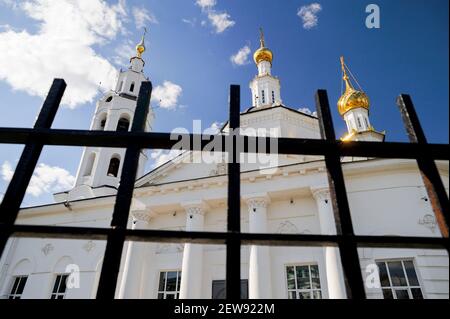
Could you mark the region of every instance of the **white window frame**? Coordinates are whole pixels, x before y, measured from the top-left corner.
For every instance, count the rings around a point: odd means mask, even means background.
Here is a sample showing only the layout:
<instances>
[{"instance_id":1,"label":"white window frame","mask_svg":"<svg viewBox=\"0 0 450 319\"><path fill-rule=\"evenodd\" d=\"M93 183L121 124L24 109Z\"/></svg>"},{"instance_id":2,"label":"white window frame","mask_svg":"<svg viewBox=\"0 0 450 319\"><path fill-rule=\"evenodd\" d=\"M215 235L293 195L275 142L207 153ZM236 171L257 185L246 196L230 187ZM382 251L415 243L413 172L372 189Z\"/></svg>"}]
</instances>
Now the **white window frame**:
<instances>
[{"instance_id":1,"label":"white window frame","mask_svg":"<svg viewBox=\"0 0 450 319\"><path fill-rule=\"evenodd\" d=\"M66 281L67 281L69 274L65 273L58 273L54 278L56 279L54 280L50 297L50 299L60 299L62 298L57 298L62 296L63 297L62 299L65 299L66 294L67 290L67 282L66 283L66 286L64 292L60 292L59 289L60 289L62 280L65 275L66 277ZM56 292L53 292L56 282L58 279L58 277L62 277L60 281L59 282Z\"/></svg>"},{"instance_id":2,"label":"white window frame","mask_svg":"<svg viewBox=\"0 0 450 319\"><path fill-rule=\"evenodd\" d=\"M318 263L311 262L309 263L292 263L284 265L284 278L287 295L287 299L290 299L290 292L295 291L297 299L300 299L299 296L300 293L309 292L311 297L311 299L315 299L314 294L315 291L319 291L322 299L323 299L322 282L320 268ZM299 289L297 286L297 280L296 267L301 267L303 266L308 266L310 285L311 288L307 289ZM320 289L312 288L311 266L317 266L318 271L319 275L319 281ZM288 285L287 268L290 267L294 267L295 289L289 289Z\"/></svg>"},{"instance_id":3,"label":"white window frame","mask_svg":"<svg viewBox=\"0 0 450 319\"><path fill-rule=\"evenodd\" d=\"M176 297L173 299L179 299L180 290L181 282L181 277L182 273L181 269L174 269L170 270L161 270L158 272L157 291L157 299L159 298L159 294L163 294L163 299L167 299L167 295L173 295ZM167 273L169 273L170 272L177 272L176 284L176 288L175 291L167 291ZM165 277L164 286L164 290L159 290L161 273L166 273Z\"/></svg>"},{"instance_id":4,"label":"white window frame","mask_svg":"<svg viewBox=\"0 0 450 319\"><path fill-rule=\"evenodd\" d=\"M389 282L389 286L384 286L386 287L381 286L381 276L380 279L380 285L381 293L384 299L383 289L390 289L393 297L393 299L398 299L396 294L396 290L407 290L409 299L414 299L412 294L411 289L420 289L423 299L425 299L424 289L423 289L419 273L416 266L415 258L407 258L385 259L376 259L374 263L384 263L387 271ZM403 273L405 277L407 285L405 286L393 286L389 268L388 265L389 262L401 262ZM419 286L415 285L414 286L410 285L408 275L407 275L404 263L406 261L412 262Z\"/></svg>"},{"instance_id":5,"label":"white window frame","mask_svg":"<svg viewBox=\"0 0 450 319\"><path fill-rule=\"evenodd\" d=\"M8 299L21 299L24 289L22 292L18 293L17 292L18 286L19 288L20 282L24 279L25 279L24 290L28 279L28 275L17 275L12 277L12 283L9 290ZM14 286L17 280L19 280L19 281L16 286L16 289L13 291Z\"/></svg>"}]
</instances>

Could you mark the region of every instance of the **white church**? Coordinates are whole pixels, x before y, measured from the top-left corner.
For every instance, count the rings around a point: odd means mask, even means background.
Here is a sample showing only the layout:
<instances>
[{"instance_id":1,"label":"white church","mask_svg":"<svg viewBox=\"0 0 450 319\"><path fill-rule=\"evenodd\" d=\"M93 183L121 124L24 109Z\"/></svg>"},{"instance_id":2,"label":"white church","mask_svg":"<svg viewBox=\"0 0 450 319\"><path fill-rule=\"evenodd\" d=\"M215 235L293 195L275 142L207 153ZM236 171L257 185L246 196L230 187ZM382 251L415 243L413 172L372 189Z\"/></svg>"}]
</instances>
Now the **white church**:
<instances>
[{"instance_id":1,"label":"white church","mask_svg":"<svg viewBox=\"0 0 450 319\"><path fill-rule=\"evenodd\" d=\"M241 163L241 223L243 232L270 233L334 234L335 227L324 161L320 156L276 155L276 166L268 168L256 163ZM227 213L227 166L224 162L194 163L198 153L186 152L149 172L144 171L147 155L142 150L128 226L134 229L213 231L226 231ZM343 168L355 232L361 235L424 236L441 236L415 160L364 158L343 158ZM83 240L10 238L0 262L0 298L66 299L95 298L105 247L105 241ZM216 245L149 243L125 242L115 298L169 299L180 298L223 298L225 291L225 246ZM243 246L241 262L242 298L306 299L321 298L346 298L339 252L336 248ZM125 151L113 148L86 147L83 152L73 189L54 195L55 203L21 209L16 223L21 224L109 228ZM449 258L445 250L358 248L363 278L376 275L364 285L368 298L405 299L422 299L449 298ZM252 96L251 107L240 114L241 128L275 129L280 137L320 138L318 118L284 105L281 98L280 79L272 75L273 52L266 46L262 34L259 48L253 53L258 72L250 82ZM94 130L127 131L132 120L141 83L146 80L142 55L145 47L143 37L127 70L120 72L116 86L98 101L90 128ZM341 58L345 91L337 103L338 109L349 130L342 140L384 142L384 133L376 131L370 123L368 97L360 88L356 89L348 75L348 68ZM437 165L448 193L448 163L437 161ZM151 108L146 123L146 131L151 131L154 115ZM78 276L75 284L68 284L71 274Z\"/></svg>"}]
</instances>

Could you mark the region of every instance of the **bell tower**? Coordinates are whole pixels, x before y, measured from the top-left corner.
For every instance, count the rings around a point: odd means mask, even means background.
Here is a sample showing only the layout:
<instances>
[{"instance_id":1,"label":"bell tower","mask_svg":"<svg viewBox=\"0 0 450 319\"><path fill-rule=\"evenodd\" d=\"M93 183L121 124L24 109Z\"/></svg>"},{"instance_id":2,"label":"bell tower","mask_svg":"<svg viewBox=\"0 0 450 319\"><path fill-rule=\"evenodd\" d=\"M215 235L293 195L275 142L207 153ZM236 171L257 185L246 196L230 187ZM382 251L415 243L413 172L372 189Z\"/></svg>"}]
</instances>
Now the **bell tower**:
<instances>
[{"instance_id":1,"label":"bell tower","mask_svg":"<svg viewBox=\"0 0 450 319\"><path fill-rule=\"evenodd\" d=\"M385 133L383 132L377 132L370 123L369 114L370 103L367 95L362 89L356 90L350 81L347 71L352 75L344 61L344 57L340 58L343 77L342 78L345 84L345 90L338 101L338 111L345 121L347 126L348 133L340 139L346 141L384 141ZM359 85L356 79L352 76L355 82Z\"/></svg>"},{"instance_id":2,"label":"bell tower","mask_svg":"<svg viewBox=\"0 0 450 319\"><path fill-rule=\"evenodd\" d=\"M280 82L278 78L272 76L271 72L273 57L272 51L265 46L264 34L262 28L260 28L260 47L255 52L253 58L258 70L258 73L250 83L250 88L252 92L252 106L257 107L270 107L274 105L281 105L280 86Z\"/></svg>"},{"instance_id":3,"label":"bell tower","mask_svg":"<svg viewBox=\"0 0 450 319\"><path fill-rule=\"evenodd\" d=\"M137 98L140 88L142 82L147 80L143 72L143 68L145 63L141 56L145 50L145 31L140 42L136 47L136 55L130 59L130 64L127 70L124 71L120 70L115 89L108 92L97 102L96 109L91 123L90 130L123 131L129 131L135 112ZM82 156L79 166L76 179L75 187L67 193L66 201L109 195L114 195L117 191L123 162L126 149L116 148L92 147L85 147ZM142 176L147 158L146 152L143 150L140 155L138 173L138 177ZM152 123L154 115L150 106L146 124L146 131L150 131L152 127ZM59 194L55 194L55 199L58 195L58 200L64 200Z\"/></svg>"}]
</instances>

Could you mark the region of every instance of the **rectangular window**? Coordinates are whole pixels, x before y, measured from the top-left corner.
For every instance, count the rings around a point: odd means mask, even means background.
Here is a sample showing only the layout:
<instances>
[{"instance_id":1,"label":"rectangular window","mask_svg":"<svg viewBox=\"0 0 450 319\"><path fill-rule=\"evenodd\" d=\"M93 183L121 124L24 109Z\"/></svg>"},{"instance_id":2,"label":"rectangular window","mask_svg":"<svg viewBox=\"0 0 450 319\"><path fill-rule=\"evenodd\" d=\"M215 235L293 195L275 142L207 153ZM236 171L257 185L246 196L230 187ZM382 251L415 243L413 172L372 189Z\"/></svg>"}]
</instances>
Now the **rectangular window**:
<instances>
[{"instance_id":1,"label":"rectangular window","mask_svg":"<svg viewBox=\"0 0 450 319\"><path fill-rule=\"evenodd\" d=\"M359 127L361 128L362 126L361 122L359 117L357 118L358 126Z\"/></svg>"},{"instance_id":2,"label":"rectangular window","mask_svg":"<svg viewBox=\"0 0 450 319\"><path fill-rule=\"evenodd\" d=\"M179 295L181 280L181 271L160 271L160 276L158 292L158 299L178 299Z\"/></svg>"},{"instance_id":3,"label":"rectangular window","mask_svg":"<svg viewBox=\"0 0 450 319\"><path fill-rule=\"evenodd\" d=\"M225 299L226 293L226 284L225 280L213 280L212 283L212 299ZM241 294L240 299L248 299L248 280L246 279L241 279Z\"/></svg>"},{"instance_id":4,"label":"rectangular window","mask_svg":"<svg viewBox=\"0 0 450 319\"><path fill-rule=\"evenodd\" d=\"M24 290L25 285L27 281L28 276L17 276L13 278L13 285L9 294L8 299L21 299L22 294Z\"/></svg>"},{"instance_id":5,"label":"rectangular window","mask_svg":"<svg viewBox=\"0 0 450 319\"><path fill-rule=\"evenodd\" d=\"M296 265L294 266L286 266L287 286L289 299L321 299L322 297L318 265Z\"/></svg>"},{"instance_id":6,"label":"rectangular window","mask_svg":"<svg viewBox=\"0 0 450 319\"><path fill-rule=\"evenodd\" d=\"M273 90L272 93L272 103L275 103L275 95Z\"/></svg>"},{"instance_id":7,"label":"rectangular window","mask_svg":"<svg viewBox=\"0 0 450 319\"><path fill-rule=\"evenodd\" d=\"M66 285L69 274L60 274L56 276L56 278L52 292L50 299L64 299L66 291L67 286Z\"/></svg>"},{"instance_id":8,"label":"rectangular window","mask_svg":"<svg viewBox=\"0 0 450 319\"><path fill-rule=\"evenodd\" d=\"M262 90L262 102L264 105L265 101L265 92L266 91Z\"/></svg>"},{"instance_id":9,"label":"rectangular window","mask_svg":"<svg viewBox=\"0 0 450 319\"><path fill-rule=\"evenodd\" d=\"M379 270L380 281L383 293L384 299L424 299L415 269L414 264L412 260L396 260L394 261L380 261L376 262Z\"/></svg>"}]
</instances>

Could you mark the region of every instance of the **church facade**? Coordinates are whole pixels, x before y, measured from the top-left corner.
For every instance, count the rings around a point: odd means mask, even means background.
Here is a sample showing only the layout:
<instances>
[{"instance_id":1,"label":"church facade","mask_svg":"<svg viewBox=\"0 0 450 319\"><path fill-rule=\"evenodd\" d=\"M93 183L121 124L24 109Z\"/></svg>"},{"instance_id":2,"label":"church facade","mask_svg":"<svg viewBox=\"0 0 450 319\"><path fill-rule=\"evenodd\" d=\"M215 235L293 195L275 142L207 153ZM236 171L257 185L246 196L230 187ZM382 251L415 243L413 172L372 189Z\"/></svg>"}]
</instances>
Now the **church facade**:
<instances>
[{"instance_id":1,"label":"church facade","mask_svg":"<svg viewBox=\"0 0 450 319\"><path fill-rule=\"evenodd\" d=\"M335 226L323 156L276 155L275 165L249 161L241 163L241 227L243 232L274 233L335 234ZM200 152L185 152L147 173L143 172L147 156L142 150L139 161L139 177L136 182L128 227L135 229L185 230L194 231L226 231L227 215L227 164L219 159L204 164ZM367 158L342 158L343 168L355 233L359 235L441 236L416 164L410 160ZM0 298L34 298L43 299L95 298L106 242L99 240L79 240L11 238L0 261ZM214 245L125 242L115 298L223 298L225 286L225 246ZM324 298L346 298L339 252L335 247L272 247L251 245L241 247L241 298L262 298L301 299ZM109 227L124 156L124 149L86 147L83 152L73 189L54 195L56 203L22 209L16 222L20 224L92 227ZM368 298L404 299L449 298L449 258L445 250L360 248L358 252ZM253 54L258 73L251 81L252 107L241 113L241 128L262 131L274 130L279 137L320 138L318 119L314 116L285 106L281 100L280 80L272 74L273 52L267 47L261 32L260 47ZM146 78L143 72L145 44L143 37L127 70L120 72L116 87L98 101L91 125L92 130L128 130L133 117L140 85ZM374 130L369 117L369 98L360 88L356 89L348 75L348 68L341 57L342 72L345 90L338 102L338 109L349 131L341 140L372 141L383 142L385 133ZM436 162L438 167L448 193L448 162ZM154 118L151 108L146 123L146 131L151 131Z\"/></svg>"}]
</instances>

